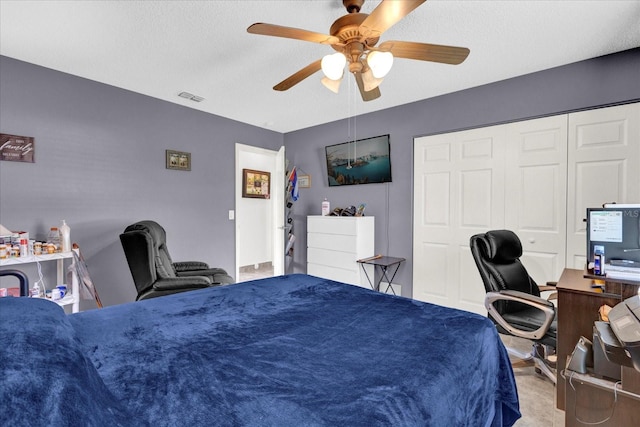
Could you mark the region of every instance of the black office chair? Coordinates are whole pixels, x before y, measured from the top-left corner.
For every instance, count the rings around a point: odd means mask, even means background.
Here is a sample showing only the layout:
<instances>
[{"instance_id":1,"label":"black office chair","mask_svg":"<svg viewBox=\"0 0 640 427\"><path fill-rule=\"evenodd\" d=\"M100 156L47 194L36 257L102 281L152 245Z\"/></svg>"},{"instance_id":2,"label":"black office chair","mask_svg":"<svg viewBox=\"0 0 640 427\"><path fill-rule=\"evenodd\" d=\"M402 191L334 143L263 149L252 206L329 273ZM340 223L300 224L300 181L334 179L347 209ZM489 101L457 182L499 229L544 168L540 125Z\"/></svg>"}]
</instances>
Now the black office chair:
<instances>
[{"instance_id":1,"label":"black office chair","mask_svg":"<svg viewBox=\"0 0 640 427\"><path fill-rule=\"evenodd\" d=\"M229 276L225 270L220 268L209 268L208 264L199 261L173 262L169 254L166 244L166 232L156 221L145 220L128 226L120 236L121 241L138 294L136 300L139 300L208 287L234 283L233 278Z\"/></svg>"},{"instance_id":2,"label":"black office chair","mask_svg":"<svg viewBox=\"0 0 640 427\"><path fill-rule=\"evenodd\" d=\"M533 341L532 353L522 353L515 349L507 348L509 353L521 359L535 362L537 372L542 372L555 383L556 379L555 365L556 331L556 309L553 303L541 297L540 291L554 289L550 281L548 286L539 287L529 275L519 259L522 254L522 245L516 234L508 230L494 230L472 236L470 240L471 251L486 290L485 304L489 317L495 324L500 333L523 338Z\"/></svg>"}]
</instances>

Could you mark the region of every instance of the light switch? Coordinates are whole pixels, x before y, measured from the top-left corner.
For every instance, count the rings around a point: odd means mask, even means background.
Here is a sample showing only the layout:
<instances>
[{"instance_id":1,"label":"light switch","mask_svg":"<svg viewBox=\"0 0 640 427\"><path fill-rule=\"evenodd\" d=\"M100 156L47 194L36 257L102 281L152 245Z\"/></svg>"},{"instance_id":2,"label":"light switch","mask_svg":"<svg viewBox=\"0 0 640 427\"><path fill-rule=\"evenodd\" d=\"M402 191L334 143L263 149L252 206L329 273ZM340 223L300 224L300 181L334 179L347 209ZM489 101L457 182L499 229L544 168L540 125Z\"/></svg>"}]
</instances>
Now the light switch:
<instances>
[{"instance_id":1,"label":"light switch","mask_svg":"<svg viewBox=\"0 0 640 427\"><path fill-rule=\"evenodd\" d=\"M235 211L233 210L229 210L228 214L229 220L234 220L235 218Z\"/></svg>"}]
</instances>

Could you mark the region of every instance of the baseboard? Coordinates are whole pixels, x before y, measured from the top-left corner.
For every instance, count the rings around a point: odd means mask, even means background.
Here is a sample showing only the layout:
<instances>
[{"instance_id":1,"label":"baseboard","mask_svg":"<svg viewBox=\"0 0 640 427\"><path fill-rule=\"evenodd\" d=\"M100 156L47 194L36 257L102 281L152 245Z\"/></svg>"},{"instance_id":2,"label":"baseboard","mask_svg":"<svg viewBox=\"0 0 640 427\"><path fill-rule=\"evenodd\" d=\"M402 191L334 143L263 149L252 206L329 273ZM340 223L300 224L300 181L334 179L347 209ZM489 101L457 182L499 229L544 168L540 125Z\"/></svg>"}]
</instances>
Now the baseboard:
<instances>
[{"instance_id":1,"label":"baseboard","mask_svg":"<svg viewBox=\"0 0 640 427\"><path fill-rule=\"evenodd\" d=\"M267 268L267 269L272 267L272 261L267 261L269 262L265 262L251 265L247 265L239 267L239 272L244 273L250 273L260 269Z\"/></svg>"}]
</instances>

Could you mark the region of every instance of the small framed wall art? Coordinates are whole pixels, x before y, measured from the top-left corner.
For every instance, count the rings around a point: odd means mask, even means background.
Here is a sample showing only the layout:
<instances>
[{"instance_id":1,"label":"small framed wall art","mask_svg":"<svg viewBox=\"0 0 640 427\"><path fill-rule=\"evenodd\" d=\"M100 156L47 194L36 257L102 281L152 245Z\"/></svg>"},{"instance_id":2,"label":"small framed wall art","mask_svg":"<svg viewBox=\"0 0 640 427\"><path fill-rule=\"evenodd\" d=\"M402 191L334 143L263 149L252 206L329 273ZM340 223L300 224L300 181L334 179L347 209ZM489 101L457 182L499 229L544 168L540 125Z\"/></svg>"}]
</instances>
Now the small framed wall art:
<instances>
[{"instance_id":1,"label":"small framed wall art","mask_svg":"<svg viewBox=\"0 0 640 427\"><path fill-rule=\"evenodd\" d=\"M270 172L247 169L243 169L242 197L247 198L251 198L270 199Z\"/></svg>"},{"instance_id":2,"label":"small framed wall art","mask_svg":"<svg viewBox=\"0 0 640 427\"><path fill-rule=\"evenodd\" d=\"M35 161L35 141L33 137L22 136L0 133L0 160L8 161L34 163Z\"/></svg>"},{"instance_id":3,"label":"small framed wall art","mask_svg":"<svg viewBox=\"0 0 640 427\"><path fill-rule=\"evenodd\" d=\"M188 171L192 170L191 169L191 153L172 150L166 150L166 168L169 169Z\"/></svg>"},{"instance_id":4,"label":"small framed wall art","mask_svg":"<svg viewBox=\"0 0 640 427\"><path fill-rule=\"evenodd\" d=\"M299 188L310 188L311 186L311 176L306 174L300 174L297 176L298 184Z\"/></svg>"}]
</instances>

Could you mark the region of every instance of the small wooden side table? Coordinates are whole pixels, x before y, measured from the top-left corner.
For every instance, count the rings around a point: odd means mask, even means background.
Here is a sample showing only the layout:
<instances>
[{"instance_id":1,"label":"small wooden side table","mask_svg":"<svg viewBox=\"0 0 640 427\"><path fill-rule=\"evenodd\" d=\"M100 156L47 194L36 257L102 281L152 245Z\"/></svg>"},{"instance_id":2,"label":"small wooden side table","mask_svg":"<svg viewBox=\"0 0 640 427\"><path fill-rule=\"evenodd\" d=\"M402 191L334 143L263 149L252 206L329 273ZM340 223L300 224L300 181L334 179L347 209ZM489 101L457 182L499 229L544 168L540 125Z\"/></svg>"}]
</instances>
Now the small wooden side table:
<instances>
[{"instance_id":1,"label":"small wooden side table","mask_svg":"<svg viewBox=\"0 0 640 427\"><path fill-rule=\"evenodd\" d=\"M369 283L373 290L380 291L380 286L383 280L386 279L387 286L385 294L390 288L395 296L395 291L391 285L396 274L400 266L400 264L406 260L405 258L393 257L389 256L377 255L376 256L359 260L356 262L360 263ZM376 266L380 270L381 274L377 282L375 282L375 277L370 278L364 266L366 264L374 266L374 275ZM388 273L388 272L392 271L391 277L389 280Z\"/></svg>"}]
</instances>

